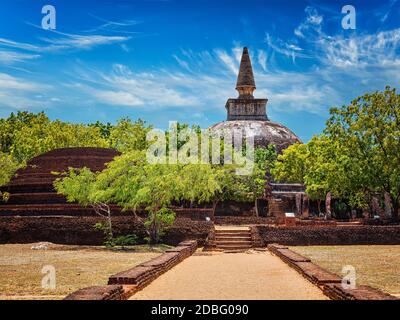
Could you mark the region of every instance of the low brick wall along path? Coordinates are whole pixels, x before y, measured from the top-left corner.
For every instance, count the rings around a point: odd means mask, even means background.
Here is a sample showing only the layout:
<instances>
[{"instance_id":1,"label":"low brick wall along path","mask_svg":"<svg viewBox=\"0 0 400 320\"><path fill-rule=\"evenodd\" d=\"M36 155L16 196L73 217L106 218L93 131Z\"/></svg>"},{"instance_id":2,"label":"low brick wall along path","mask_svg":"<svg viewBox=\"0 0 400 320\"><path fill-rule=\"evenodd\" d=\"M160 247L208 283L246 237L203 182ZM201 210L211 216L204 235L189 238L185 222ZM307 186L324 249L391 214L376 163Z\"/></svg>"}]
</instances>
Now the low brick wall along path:
<instances>
[{"instance_id":1,"label":"low brick wall along path","mask_svg":"<svg viewBox=\"0 0 400 320\"><path fill-rule=\"evenodd\" d=\"M279 258L266 251L251 251L247 253L204 253L199 251L194 255L188 258L161 276L142 290L130 298L135 300L146 299L151 300L155 299L178 300L183 299L198 300L213 299L217 300L232 299L242 300L251 299L289 299L293 300L306 299L315 299L322 300L327 298L322 291L305 279L294 270L289 267Z\"/></svg>"}]
</instances>

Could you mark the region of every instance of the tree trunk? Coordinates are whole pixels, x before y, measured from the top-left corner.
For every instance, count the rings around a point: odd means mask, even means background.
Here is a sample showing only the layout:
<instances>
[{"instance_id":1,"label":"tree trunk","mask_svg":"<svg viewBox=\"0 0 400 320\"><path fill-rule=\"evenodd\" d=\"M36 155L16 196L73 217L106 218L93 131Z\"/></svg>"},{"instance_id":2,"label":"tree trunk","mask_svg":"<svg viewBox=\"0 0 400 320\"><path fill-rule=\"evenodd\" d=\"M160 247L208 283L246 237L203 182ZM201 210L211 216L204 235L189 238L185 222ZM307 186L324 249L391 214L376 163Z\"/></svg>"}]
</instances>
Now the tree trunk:
<instances>
[{"instance_id":1,"label":"tree trunk","mask_svg":"<svg viewBox=\"0 0 400 320\"><path fill-rule=\"evenodd\" d=\"M214 200L216 201L213 201L213 211L212 209L213 216L215 219L215 215L217 204L218 204L218 200Z\"/></svg>"},{"instance_id":2,"label":"tree trunk","mask_svg":"<svg viewBox=\"0 0 400 320\"><path fill-rule=\"evenodd\" d=\"M256 197L255 202L255 209L256 217L259 217L258 203L257 199L258 200Z\"/></svg>"},{"instance_id":3,"label":"tree trunk","mask_svg":"<svg viewBox=\"0 0 400 320\"><path fill-rule=\"evenodd\" d=\"M328 192L326 196L325 207L326 215L326 219L331 219L332 215L331 208L331 204L332 196L331 192Z\"/></svg>"},{"instance_id":4,"label":"tree trunk","mask_svg":"<svg viewBox=\"0 0 400 320\"><path fill-rule=\"evenodd\" d=\"M309 216L309 199L307 195L304 195L303 199L302 212L303 213L301 213L304 218L308 218Z\"/></svg>"},{"instance_id":5,"label":"tree trunk","mask_svg":"<svg viewBox=\"0 0 400 320\"><path fill-rule=\"evenodd\" d=\"M397 199L393 199L392 197L392 202L393 210L392 217L394 221L397 221L399 218L399 208L400 210L399 200Z\"/></svg>"},{"instance_id":6,"label":"tree trunk","mask_svg":"<svg viewBox=\"0 0 400 320\"><path fill-rule=\"evenodd\" d=\"M109 233L111 240L113 237L112 222L111 217L111 213L109 209L108 210L108 219L107 217L108 223Z\"/></svg>"},{"instance_id":7,"label":"tree trunk","mask_svg":"<svg viewBox=\"0 0 400 320\"><path fill-rule=\"evenodd\" d=\"M384 192L384 206L385 218L391 218L392 216L392 199L390 193L386 192Z\"/></svg>"},{"instance_id":8,"label":"tree trunk","mask_svg":"<svg viewBox=\"0 0 400 320\"><path fill-rule=\"evenodd\" d=\"M321 210L321 199L319 199L317 200L318 210L318 216L320 216Z\"/></svg>"}]
</instances>

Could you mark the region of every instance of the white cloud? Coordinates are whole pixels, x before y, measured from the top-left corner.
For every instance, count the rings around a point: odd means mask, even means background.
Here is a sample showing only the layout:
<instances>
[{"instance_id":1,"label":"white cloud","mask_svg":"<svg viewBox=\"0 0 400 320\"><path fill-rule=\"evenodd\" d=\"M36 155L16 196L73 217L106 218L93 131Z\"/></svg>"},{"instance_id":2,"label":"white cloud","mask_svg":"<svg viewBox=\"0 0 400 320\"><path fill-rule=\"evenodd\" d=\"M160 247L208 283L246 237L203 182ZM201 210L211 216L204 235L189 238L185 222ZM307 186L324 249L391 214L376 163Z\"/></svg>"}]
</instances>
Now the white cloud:
<instances>
[{"instance_id":1,"label":"white cloud","mask_svg":"<svg viewBox=\"0 0 400 320\"><path fill-rule=\"evenodd\" d=\"M11 40L3 38L0 38L0 45L2 46L14 48L19 49L36 52L41 50L41 47L39 46L34 45L26 43L20 42L18 42Z\"/></svg>"},{"instance_id":2,"label":"white cloud","mask_svg":"<svg viewBox=\"0 0 400 320\"><path fill-rule=\"evenodd\" d=\"M238 74L238 69L239 65L237 62L237 57L236 55L233 57L230 55L225 51L221 50L216 50L216 53L218 57L233 74Z\"/></svg>"},{"instance_id":3,"label":"white cloud","mask_svg":"<svg viewBox=\"0 0 400 320\"><path fill-rule=\"evenodd\" d=\"M294 30L294 34L299 37L302 38L306 38L306 34L313 33L320 33L321 29L321 26L323 22L323 16L319 14L315 8L308 5L305 9L306 17L304 21Z\"/></svg>"},{"instance_id":4,"label":"white cloud","mask_svg":"<svg viewBox=\"0 0 400 320\"><path fill-rule=\"evenodd\" d=\"M136 20L132 19L130 20L114 21L106 19L93 15L91 15L92 17L101 22L102 22L102 24L98 26L86 31L87 32L96 32L100 30L102 31L113 32L123 33L130 34L137 34L138 32L127 30L125 29L130 27L135 26L141 23L141 21Z\"/></svg>"},{"instance_id":5,"label":"white cloud","mask_svg":"<svg viewBox=\"0 0 400 320\"><path fill-rule=\"evenodd\" d=\"M304 52L304 49L303 49L294 43L292 42L288 42L278 38L276 40L271 34L267 33L266 33L265 37L265 41L267 45L271 50L271 51L276 52L289 58L294 62L295 62L296 58L310 58L310 55Z\"/></svg>"},{"instance_id":6,"label":"white cloud","mask_svg":"<svg viewBox=\"0 0 400 320\"><path fill-rule=\"evenodd\" d=\"M96 46L113 44L114 43L120 43L126 41L130 39L130 37L122 36L115 36L93 35L82 35L61 33L57 33L63 36L59 38L43 38L42 40L50 44L49 46L43 48L42 50L47 51L52 51L66 49L81 49L86 50L91 49Z\"/></svg>"},{"instance_id":7,"label":"white cloud","mask_svg":"<svg viewBox=\"0 0 400 320\"><path fill-rule=\"evenodd\" d=\"M392 29L369 34L363 33L343 33L343 30L337 34L329 35L322 30L323 18L315 8L309 6L305 9L306 17L294 31L297 38L285 40L274 38L268 33L266 33L265 41L270 49L274 52L291 59L294 61L298 58L303 59L312 59L314 64L321 68L330 67L345 68L351 66L361 68L365 67L378 66L397 64L400 46L400 28Z\"/></svg>"},{"instance_id":8,"label":"white cloud","mask_svg":"<svg viewBox=\"0 0 400 320\"><path fill-rule=\"evenodd\" d=\"M0 63L5 64L7 65L12 64L19 62L23 62L23 61L35 59L40 57L40 55L36 54L30 54L22 53L14 51L6 50L0 50Z\"/></svg>"},{"instance_id":9,"label":"white cloud","mask_svg":"<svg viewBox=\"0 0 400 320\"><path fill-rule=\"evenodd\" d=\"M101 101L107 104L126 106L134 107L143 105L143 101L138 98L131 93L124 91L111 91L103 90L105 91L97 90L93 90L91 93Z\"/></svg>"},{"instance_id":10,"label":"white cloud","mask_svg":"<svg viewBox=\"0 0 400 320\"><path fill-rule=\"evenodd\" d=\"M131 39L129 36L116 36L94 35L87 35L69 34L56 31L53 30L52 33L54 36L50 38L41 38L42 44L33 44L15 41L3 38L0 38L0 46L10 48L17 49L30 52L39 53L53 52L69 50L88 50L98 46L125 42Z\"/></svg>"},{"instance_id":11,"label":"white cloud","mask_svg":"<svg viewBox=\"0 0 400 320\"><path fill-rule=\"evenodd\" d=\"M2 90L7 89L25 91L37 91L42 87L38 85L38 84L26 81L26 80L9 75L4 73L0 73L0 87Z\"/></svg>"},{"instance_id":12,"label":"white cloud","mask_svg":"<svg viewBox=\"0 0 400 320\"><path fill-rule=\"evenodd\" d=\"M46 90L50 89L50 86L42 85L19 77L15 77L5 73L0 73L0 107L3 106L9 107L15 109L26 109L38 107L45 107L48 103L45 101L43 101L41 96L37 96L37 94Z\"/></svg>"},{"instance_id":13,"label":"white cloud","mask_svg":"<svg viewBox=\"0 0 400 320\"><path fill-rule=\"evenodd\" d=\"M171 73L164 70L156 72L145 72L135 73L127 66L120 64L115 64L111 70L106 73L98 71L88 70L81 68L74 71L74 75L75 81L71 86L94 99L100 103L111 105L117 105L137 108L154 109L154 110L166 107L185 107L198 106L200 103L200 99L193 95L186 95L182 92L188 87L191 82L185 75L178 73ZM194 83L192 89L195 89Z\"/></svg>"},{"instance_id":14,"label":"white cloud","mask_svg":"<svg viewBox=\"0 0 400 320\"><path fill-rule=\"evenodd\" d=\"M340 35L334 37L322 36L318 45L323 54L323 58L325 63L334 65L340 67L345 67L350 65L354 66L365 67L373 65L378 65L390 64L398 59L398 51L400 48L400 28L391 30L383 31L374 34L358 35L354 35L346 38Z\"/></svg>"},{"instance_id":15,"label":"white cloud","mask_svg":"<svg viewBox=\"0 0 400 320\"><path fill-rule=\"evenodd\" d=\"M258 62L264 71L268 70L267 69L267 56L265 51L263 50L258 50L258 54L257 56Z\"/></svg>"}]
</instances>

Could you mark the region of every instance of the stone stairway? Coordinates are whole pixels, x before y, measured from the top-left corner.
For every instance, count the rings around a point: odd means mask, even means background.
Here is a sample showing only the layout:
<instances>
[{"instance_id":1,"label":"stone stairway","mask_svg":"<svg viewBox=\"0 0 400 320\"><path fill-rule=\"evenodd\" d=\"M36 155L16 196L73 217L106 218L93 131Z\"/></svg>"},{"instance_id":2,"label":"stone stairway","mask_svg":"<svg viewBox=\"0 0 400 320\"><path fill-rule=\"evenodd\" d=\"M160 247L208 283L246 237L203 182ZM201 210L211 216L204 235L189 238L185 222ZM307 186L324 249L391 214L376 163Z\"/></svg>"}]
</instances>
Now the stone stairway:
<instances>
[{"instance_id":1,"label":"stone stairway","mask_svg":"<svg viewBox=\"0 0 400 320\"><path fill-rule=\"evenodd\" d=\"M246 229L215 229L215 239L216 249L224 251L239 250L247 250L252 248L252 239L250 230Z\"/></svg>"}]
</instances>

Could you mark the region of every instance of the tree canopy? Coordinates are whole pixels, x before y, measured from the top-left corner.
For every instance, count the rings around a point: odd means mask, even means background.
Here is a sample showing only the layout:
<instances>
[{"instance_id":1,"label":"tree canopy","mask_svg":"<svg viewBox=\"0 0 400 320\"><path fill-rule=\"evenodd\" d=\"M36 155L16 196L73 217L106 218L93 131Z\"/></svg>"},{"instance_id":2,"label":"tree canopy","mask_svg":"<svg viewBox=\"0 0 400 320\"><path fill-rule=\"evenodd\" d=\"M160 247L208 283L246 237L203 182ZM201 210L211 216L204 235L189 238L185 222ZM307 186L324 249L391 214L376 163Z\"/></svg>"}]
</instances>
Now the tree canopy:
<instances>
[{"instance_id":1,"label":"tree canopy","mask_svg":"<svg viewBox=\"0 0 400 320\"><path fill-rule=\"evenodd\" d=\"M348 199L352 206L360 208L368 208L373 197L383 199L386 193L391 199L393 217L397 219L399 211L400 191L400 97L393 88L388 87L383 91L368 93L355 99L348 105L340 108L331 108L330 116L323 134L313 138L305 145L294 145L283 151L283 154L279 156L273 174L276 180L305 183L309 196L316 198L323 198L327 192L331 192L338 198Z\"/></svg>"}]
</instances>

